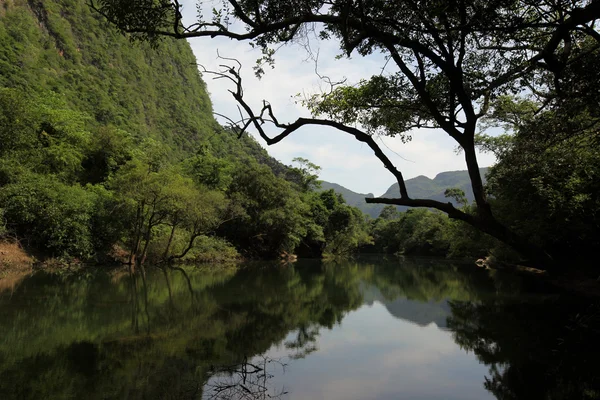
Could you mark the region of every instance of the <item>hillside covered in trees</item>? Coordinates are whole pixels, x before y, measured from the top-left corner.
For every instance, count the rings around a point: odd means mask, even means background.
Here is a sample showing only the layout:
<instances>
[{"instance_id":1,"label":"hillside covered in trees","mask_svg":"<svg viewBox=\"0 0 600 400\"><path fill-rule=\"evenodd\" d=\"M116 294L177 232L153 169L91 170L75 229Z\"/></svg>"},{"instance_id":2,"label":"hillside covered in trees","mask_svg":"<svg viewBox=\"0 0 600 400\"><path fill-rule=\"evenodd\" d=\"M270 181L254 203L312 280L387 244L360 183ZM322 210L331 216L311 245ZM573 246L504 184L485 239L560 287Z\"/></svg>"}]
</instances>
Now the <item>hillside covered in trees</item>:
<instances>
[{"instance_id":1,"label":"hillside covered in trees","mask_svg":"<svg viewBox=\"0 0 600 400\"><path fill-rule=\"evenodd\" d=\"M0 1L0 237L19 242L42 258L51 257L67 260L100 261L115 258L137 262L181 259L232 259L240 254L252 257L276 257L303 247L308 255L319 256L325 252L344 253L369 240L361 212L344 204L332 192L312 193L313 177L308 169L287 167L270 157L250 136L238 137L219 126L212 116L211 104L188 43L169 39L158 44L134 43L93 13L84 0L62 0L22 1Z\"/></svg>"}]
</instances>

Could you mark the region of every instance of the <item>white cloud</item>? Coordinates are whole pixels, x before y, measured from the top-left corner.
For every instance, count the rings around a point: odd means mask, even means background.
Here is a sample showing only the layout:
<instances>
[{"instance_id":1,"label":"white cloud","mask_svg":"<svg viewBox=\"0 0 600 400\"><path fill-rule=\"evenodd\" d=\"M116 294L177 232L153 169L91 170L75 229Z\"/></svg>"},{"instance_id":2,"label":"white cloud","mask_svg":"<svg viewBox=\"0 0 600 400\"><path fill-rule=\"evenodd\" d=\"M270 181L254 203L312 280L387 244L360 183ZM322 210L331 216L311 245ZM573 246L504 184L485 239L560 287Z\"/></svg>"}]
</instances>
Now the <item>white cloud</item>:
<instances>
[{"instance_id":1,"label":"white cloud","mask_svg":"<svg viewBox=\"0 0 600 400\"><path fill-rule=\"evenodd\" d=\"M316 75L314 62L308 59L305 49L297 45L285 46L277 51L275 69L267 68L267 74L259 81L254 75L252 68L261 54L246 43L222 38L198 38L189 40L198 62L210 70L215 70L222 61L217 59L217 48L221 56L235 58L241 62L245 99L252 107L259 108L265 99L271 103L280 122L290 122L301 116L309 116L309 111L294 101L293 95L304 92L313 93L323 84ZM395 180L367 146L358 142L351 136L327 128L315 127L300 130L276 145L268 147L269 153L284 163L289 165L294 157L305 157L322 167L321 179L337 183L357 192L383 194ZM455 143L442 132L431 132L423 131L415 134L412 142L403 145L399 139L387 138L382 140L391 150L383 148L407 179L421 174L432 177L441 171L466 169L463 157L454 153ZM380 72L384 62L380 53L371 56L336 60L339 49L334 41L325 42L314 40L310 44L314 54L319 53L319 74L328 76L334 81L347 78L349 82L358 82ZM216 112L237 120L239 113L235 101L227 90L232 88L231 82L224 79L214 80L206 73L204 77ZM192 21L196 14L193 0L183 1L183 11L186 21ZM489 166L494 160L489 155L480 158L480 166ZM220 2L206 2L218 6ZM269 133L276 134L272 128Z\"/></svg>"}]
</instances>

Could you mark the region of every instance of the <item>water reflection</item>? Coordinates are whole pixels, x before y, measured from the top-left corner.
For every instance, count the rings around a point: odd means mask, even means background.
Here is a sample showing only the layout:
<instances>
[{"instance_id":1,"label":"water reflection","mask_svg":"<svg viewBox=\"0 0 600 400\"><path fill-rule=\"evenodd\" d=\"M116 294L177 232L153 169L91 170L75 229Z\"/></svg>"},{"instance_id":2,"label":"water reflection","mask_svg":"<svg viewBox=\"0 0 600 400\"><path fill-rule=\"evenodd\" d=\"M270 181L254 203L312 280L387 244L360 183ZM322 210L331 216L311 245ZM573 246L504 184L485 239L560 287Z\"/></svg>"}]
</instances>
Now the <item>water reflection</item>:
<instances>
[{"instance_id":1,"label":"water reflection","mask_svg":"<svg viewBox=\"0 0 600 400\"><path fill-rule=\"evenodd\" d=\"M243 399L254 399L258 400L269 399L280 399L289 393L283 388L277 391L270 380L276 376L275 368L285 371L285 364L279 360L264 356L261 356L251 360L246 359L238 365L226 367L222 366L215 370L205 387L205 399L218 400Z\"/></svg>"},{"instance_id":2,"label":"water reflection","mask_svg":"<svg viewBox=\"0 0 600 400\"><path fill-rule=\"evenodd\" d=\"M559 296L523 295L530 292L523 282L444 262L419 260L387 261L376 260L333 264L300 261L295 267L261 263L238 269L148 269L145 276L124 272L93 272L71 275L34 274L9 291L0 292L0 399L169 399L356 398L467 399L495 396L499 399L599 398L596 361L591 355L599 349L595 342L600 324L596 306Z\"/></svg>"},{"instance_id":3,"label":"water reflection","mask_svg":"<svg viewBox=\"0 0 600 400\"><path fill-rule=\"evenodd\" d=\"M559 297L528 302L526 306L519 302L503 300L499 301L489 300L482 303L451 302L452 314L448 321L457 343L462 347L475 353L479 359L489 367L489 375L485 380L485 387L499 399L600 399L600 371L597 358L600 351L598 340L600 336L600 307L588 300Z\"/></svg>"}]
</instances>

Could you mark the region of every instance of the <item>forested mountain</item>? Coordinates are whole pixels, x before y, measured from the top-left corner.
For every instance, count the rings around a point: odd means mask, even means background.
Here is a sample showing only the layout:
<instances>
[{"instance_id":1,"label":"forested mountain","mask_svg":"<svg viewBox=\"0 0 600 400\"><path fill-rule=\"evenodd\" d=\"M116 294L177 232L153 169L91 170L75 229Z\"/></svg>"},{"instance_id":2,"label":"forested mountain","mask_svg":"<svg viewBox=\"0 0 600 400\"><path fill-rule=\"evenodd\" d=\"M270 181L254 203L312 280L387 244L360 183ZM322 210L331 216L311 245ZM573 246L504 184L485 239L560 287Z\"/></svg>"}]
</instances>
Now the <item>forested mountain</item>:
<instances>
[{"instance_id":1,"label":"forested mountain","mask_svg":"<svg viewBox=\"0 0 600 400\"><path fill-rule=\"evenodd\" d=\"M157 140L170 159L183 157L196 152L203 146L210 144L218 155L230 154L237 151L248 152L264 157L266 153L250 140L237 141L230 135L222 135L222 130L212 116L212 109L205 85L198 72L195 58L187 42L165 39L155 47L143 42L133 42L105 22L81 0L0 1L0 87L15 89L25 96L57 103L67 110L84 113L90 128L113 126L128 132L136 143L151 139Z\"/></svg>"},{"instance_id":2,"label":"forested mountain","mask_svg":"<svg viewBox=\"0 0 600 400\"><path fill-rule=\"evenodd\" d=\"M142 265L145 260L212 259L235 257L238 252L251 257L274 257L301 249L308 255L345 252L368 240L361 212L342 203L332 193L314 193L308 188L314 177L301 168L286 167L274 159L250 136L239 137L220 126L213 118L211 103L188 42L165 39L150 44L132 40L107 23L82 0L0 0L0 240L16 240L44 257L89 261L115 258Z\"/></svg>"},{"instance_id":3,"label":"forested mountain","mask_svg":"<svg viewBox=\"0 0 600 400\"><path fill-rule=\"evenodd\" d=\"M417 198L438 200L439 201L452 202L456 205L455 201L444 196L445 190L451 188L458 188L464 192L469 203L474 200L473 194L467 170L463 171L447 171L439 173L432 179L422 175L411 179L406 180L406 184L408 192L411 196ZM366 194L357 193L337 184L323 181L321 186L323 190L333 189L337 193L341 194L349 205L357 207L370 216L376 218L384 207L384 205L378 204L367 204L364 199L371 197L375 197L372 193ZM399 196L398 184L394 183L381 197L394 198ZM480 168L481 174L484 179L488 172L488 168ZM403 212L409 208L400 206L397 209Z\"/></svg>"}]
</instances>

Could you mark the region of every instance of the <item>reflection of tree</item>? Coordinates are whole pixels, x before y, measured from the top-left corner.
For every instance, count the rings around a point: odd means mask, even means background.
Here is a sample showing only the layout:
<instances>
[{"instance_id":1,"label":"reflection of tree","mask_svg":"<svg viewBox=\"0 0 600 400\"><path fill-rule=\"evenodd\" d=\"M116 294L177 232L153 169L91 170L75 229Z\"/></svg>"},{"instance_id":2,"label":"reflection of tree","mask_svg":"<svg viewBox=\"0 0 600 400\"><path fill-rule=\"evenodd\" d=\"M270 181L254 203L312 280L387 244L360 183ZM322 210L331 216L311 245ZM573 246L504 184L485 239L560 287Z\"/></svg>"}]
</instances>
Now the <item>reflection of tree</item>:
<instances>
[{"instance_id":1,"label":"reflection of tree","mask_svg":"<svg viewBox=\"0 0 600 400\"><path fill-rule=\"evenodd\" d=\"M271 384L270 379L274 377L271 371L271 367L280 368L285 371L285 364L278 360L262 356L250 361L246 359L240 364L233 366L223 366L211 372L213 376L205 386L205 398L217 400L248 400L279 399L287 393L283 387L279 391Z\"/></svg>"},{"instance_id":2,"label":"reflection of tree","mask_svg":"<svg viewBox=\"0 0 600 400\"><path fill-rule=\"evenodd\" d=\"M71 276L38 275L24 281L11 298L0 296L0 388L0 399L75 398L101 399L201 398L204 384L225 366L237 365L238 371L245 362L263 354L272 346L282 344L292 331L297 336L287 344L292 357L312 352L320 327L329 328L340 321L347 312L360 306L363 300L358 286L366 271L353 264L324 268L318 264L307 268L251 268L235 271L229 270L147 269L145 277L134 274L107 275L101 272ZM87 359L72 356L83 348L95 357ZM246 368L246 382L252 379Z\"/></svg>"},{"instance_id":3,"label":"reflection of tree","mask_svg":"<svg viewBox=\"0 0 600 400\"><path fill-rule=\"evenodd\" d=\"M492 300L481 303L451 302L452 316L448 322L456 341L461 347L474 352L481 361L490 367L490 376L486 378L485 387L500 400L525 399L600 399L600 369L597 360L600 349L598 339L600 332L600 306L585 301L560 298L541 302L524 302Z\"/></svg>"},{"instance_id":4,"label":"reflection of tree","mask_svg":"<svg viewBox=\"0 0 600 400\"><path fill-rule=\"evenodd\" d=\"M490 280L487 272L470 266L457 265L445 260L433 259L413 259L405 258L400 261L379 263L376 268L376 272L369 281L377 287L386 300L390 301L400 297L423 302L434 300L439 301L448 299L469 300L477 299L487 292L492 292L494 282Z\"/></svg>"},{"instance_id":5,"label":"reflection of tree","mask_svg":"<svg viewBox=\"0 0 600 400\"><path fill-rule=\"evenodd\" d=\"M316 342L319 331L319 326L300 326L297 331L294 339L285 342L285 347L288 349L293 350L293 353L288 356L292 359L298 359L303 358L317 350Z\"/></svg>"}]
</instances>

